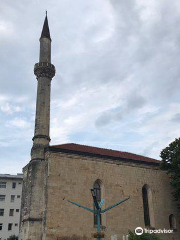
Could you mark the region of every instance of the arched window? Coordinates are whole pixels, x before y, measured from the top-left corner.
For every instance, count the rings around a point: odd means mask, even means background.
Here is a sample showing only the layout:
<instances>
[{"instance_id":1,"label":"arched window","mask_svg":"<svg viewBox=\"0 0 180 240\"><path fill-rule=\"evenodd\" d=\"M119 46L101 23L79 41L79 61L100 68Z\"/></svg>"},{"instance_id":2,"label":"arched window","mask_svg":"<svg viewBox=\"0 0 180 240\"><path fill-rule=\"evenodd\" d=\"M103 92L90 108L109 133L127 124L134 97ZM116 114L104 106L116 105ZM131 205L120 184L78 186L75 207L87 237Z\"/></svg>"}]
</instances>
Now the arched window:
<instances>
[{"instance_id":1,"label":"arched window","mask_svg":"<svg viewBox=\"0 0 180 240\"><path fill-rule=\"evenodd\" d=\"M155 221L154 214L153 201L153 197L151 189L147 184L145 184L142 189L143 204L144 214L144 222L146 227L155 228Z\"/></svg>"},{"instance_id":2,"label":"arched window","mask_svg":"<svg viewBox=\"0 0 180 240\"><path fill-rule=\"evenodd\" d=\"M169 217L169 221L170 229L175 230L177 229L176 224L176 220L173 214L172 213Z\"/></svg>"},{"instance_id":3,"label":"arched window","mask_svg":"<svg viewBox=\"0 0 180 240\"><path fill-rule=\"evenodd\" d=\"M101 200L101 187L99 181L96 181L94 184L94 188L93 186L94 190L94 191L98 201L99 203Z\"/></svg>"},{"instance_id":4,"label":"arched window","mask_svg":"<svg viewBox=\"0 0 180 240\"><path fill-rule=\"evenodd\" d=\"M142 189L143 204L144 214L144 220L145 226L150 226L150 219L149 210L148 195L147 185L144 185Z\"/></svg>"},{"instance_id":5,"label":"arched window","mask_svg":"<svg viewBox=\"0 0 180 240\"><path fill-rule=\"evenodd\" d=\"M97 180L94 184L93 188L94 190L94 192L97 198L97 201L100 202L101 200L101 186L100 181ZM94 214L94 225L97 225L97 214ZM101 222L101 215L100 217L100 224ZM94 208L95 210L95 205Z\"/></svg>"}]
</instances>

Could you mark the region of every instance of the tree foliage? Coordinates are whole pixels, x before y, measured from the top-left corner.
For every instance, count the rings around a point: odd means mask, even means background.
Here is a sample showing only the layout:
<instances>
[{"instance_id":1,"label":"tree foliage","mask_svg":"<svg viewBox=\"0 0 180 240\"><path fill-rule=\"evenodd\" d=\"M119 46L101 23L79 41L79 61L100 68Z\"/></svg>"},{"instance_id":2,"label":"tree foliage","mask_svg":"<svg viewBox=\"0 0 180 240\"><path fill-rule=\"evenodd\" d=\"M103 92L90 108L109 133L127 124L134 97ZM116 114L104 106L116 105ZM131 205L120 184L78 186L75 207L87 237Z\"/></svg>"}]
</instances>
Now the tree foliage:
<instances>
[{"instance_id":1,"label":"tree foliage","mask_svg":"<svg viewBox=\"0 0 180 240\"><path fill-rule=\"evenodd\" d=\"M177 201L177 204L180 210L180 138L179 138L177 139L171 143L170 143L168 147L167 147L161 151L160 156L162 159L162 161L160 167L162 170L166 170L169 175L170 175L171 183L171 184L173 188L174 189L172 194L173 194L175 201Z\"/></svg>"}]
</instances>

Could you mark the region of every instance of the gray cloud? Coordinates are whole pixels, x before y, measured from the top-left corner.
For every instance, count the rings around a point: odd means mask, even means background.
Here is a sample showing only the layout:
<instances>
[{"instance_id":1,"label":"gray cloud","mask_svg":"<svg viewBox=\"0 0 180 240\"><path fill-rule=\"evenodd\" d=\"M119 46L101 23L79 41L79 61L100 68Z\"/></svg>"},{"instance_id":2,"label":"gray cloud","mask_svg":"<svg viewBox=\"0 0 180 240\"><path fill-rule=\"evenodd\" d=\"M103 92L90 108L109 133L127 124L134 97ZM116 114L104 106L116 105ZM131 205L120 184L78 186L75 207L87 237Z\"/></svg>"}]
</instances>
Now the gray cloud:
<instances>
[{"instance_id":1,"label":"gray cloud","mask_svg":"<svg viewBox=\"0 0 180 240\"><path fill-rule=\"evenodd\" d=\"M180 113L178 113L174 115L171 119L172 122L176 122L179 123L180 121Z\"/></svg>"},{"instance_id":2,"label":"gray cloud","mask_svg":"<svg viewBox=\"0 0 180 240\"><path fill-rule=\"evenodd\" d=\"M133 114L134 111L136 111L141 108L145 105L146 101L143 97L139 95L135 92L136 93L130 93L126 98L124 101L124 104L115 109L109 110L100 114L95 123L96 126L99 127L105 126L109 124L113 121L120 122L125 120L128 115Z\"/></svg>"},{"instance_id":3,"label":"gray cloud","mask_svg":"<svg viewBox=\"0 0 180 240\"><path fill-rule=\"evenodd\" d=\"M130 95L127 101L127 105L126 109L127 111L134 110L135 110L144 106L146 102L145 98L140 95L137 94L139 93L132 93L132 95Z\"/></svg>"}]
</instances>

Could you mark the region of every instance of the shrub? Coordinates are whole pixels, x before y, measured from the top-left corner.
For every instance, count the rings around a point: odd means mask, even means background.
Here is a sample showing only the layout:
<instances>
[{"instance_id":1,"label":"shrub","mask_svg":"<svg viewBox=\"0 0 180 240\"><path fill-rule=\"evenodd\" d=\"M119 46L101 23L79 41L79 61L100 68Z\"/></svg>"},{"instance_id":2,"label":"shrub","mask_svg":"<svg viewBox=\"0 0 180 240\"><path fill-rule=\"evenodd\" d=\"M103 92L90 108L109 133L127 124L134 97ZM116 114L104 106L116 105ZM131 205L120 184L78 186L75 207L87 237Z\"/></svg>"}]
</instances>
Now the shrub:
<instances>
[{"instance_id":1,"label":"shrub","mask_svg":"<svg viewBox=\"0 0 180 240\"><path fill-rule=\"evenodd\" d=\"M154 234L144 233L141 235L136 235L134 232L130 231L129 232L129 240L161 240L161 238L157 235L153 233Z\"/></svg>"},{"instance_id":2,"label":"shrub","mask_svg":"<svg viewBox=\"0 0 180 240\"><path fill-rule=\"evenodd\" d=\"M10 240L18 240L18 236L12 235L7 239Z\"/></svg>"},{"instance_id":3,"label":"shrub","mask_svg":"<svg viewBox=\"0 0 180 240\"><path fill-rule=\"evenodd\" d=\"M85 236L80 236L73 234L75 235L69 236L65 236L57 237L57 240L89 240L89 238Z\"/></svg>"}]
</instances>

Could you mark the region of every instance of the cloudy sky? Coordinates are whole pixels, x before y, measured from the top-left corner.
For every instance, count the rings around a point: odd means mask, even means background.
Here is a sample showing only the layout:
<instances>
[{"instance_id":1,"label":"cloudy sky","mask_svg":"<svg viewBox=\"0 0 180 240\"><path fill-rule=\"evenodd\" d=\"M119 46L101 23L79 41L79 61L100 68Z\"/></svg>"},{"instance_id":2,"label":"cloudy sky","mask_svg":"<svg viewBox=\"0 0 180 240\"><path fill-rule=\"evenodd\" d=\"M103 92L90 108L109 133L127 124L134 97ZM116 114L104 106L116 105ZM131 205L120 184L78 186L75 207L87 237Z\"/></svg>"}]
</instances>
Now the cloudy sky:
<instances>
[{"instance_id":1,"label":"cloudy sky","mask_svg":"<svg viewBox=\"0 0 180 240\"><path fill-rule=\"evenodd\" d=\"M52 40L52 62L56 67L56 75L52 82L51 115L51 144L58 144L71 142L131 152L159 159L160 151L176 138L180 137L180 15L180 5L178 0L171 1L167 0L72 0L46 0L42 1L38 0L8 0L0 2L0 153L0 173L14 173L21 172L22 167L30 161L30 151L32 143L34 124L37 82L33 72L33 65L38 62L39 48L39 40L45 15L47 9Z\"/></svg>"}]
</instances>

